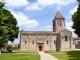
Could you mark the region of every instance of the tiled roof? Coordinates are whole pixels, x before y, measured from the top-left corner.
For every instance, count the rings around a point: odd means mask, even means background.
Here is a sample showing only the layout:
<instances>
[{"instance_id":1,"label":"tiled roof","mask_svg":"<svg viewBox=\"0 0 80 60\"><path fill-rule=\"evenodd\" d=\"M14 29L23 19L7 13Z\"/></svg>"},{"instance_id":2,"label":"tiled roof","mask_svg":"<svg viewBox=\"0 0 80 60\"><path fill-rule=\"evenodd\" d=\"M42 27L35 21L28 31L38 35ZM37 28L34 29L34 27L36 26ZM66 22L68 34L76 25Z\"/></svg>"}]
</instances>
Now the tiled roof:
<instances>
[{"instance_id":1,"label":"tiled roof","mask_svg":"<svg viewBox=\"0 0 80 60\"><path fill-rule=\"evenodd\" d=\"M60 14L59 10L56 14L55 18L65 18Z\"/></svg>"},{"instance_id":2,"label":"tiled roof","mask_svg":"<svg viewBox=\"0 0 80 60\"><path fill-rule=\"evenodd\" d=\"M76 38L73 39L77 40L80 40L80 37Z\"/></svg>"},{"instance_id":3,"label":"tiled roof","mask_svg":"<svg viewBox=\"0 0 80 60\"><path fill-rule=\"evenodd\" d=\"M57 32L49 31L20 31L21 34L59 34Z\"/></svg>"}]
</instances>

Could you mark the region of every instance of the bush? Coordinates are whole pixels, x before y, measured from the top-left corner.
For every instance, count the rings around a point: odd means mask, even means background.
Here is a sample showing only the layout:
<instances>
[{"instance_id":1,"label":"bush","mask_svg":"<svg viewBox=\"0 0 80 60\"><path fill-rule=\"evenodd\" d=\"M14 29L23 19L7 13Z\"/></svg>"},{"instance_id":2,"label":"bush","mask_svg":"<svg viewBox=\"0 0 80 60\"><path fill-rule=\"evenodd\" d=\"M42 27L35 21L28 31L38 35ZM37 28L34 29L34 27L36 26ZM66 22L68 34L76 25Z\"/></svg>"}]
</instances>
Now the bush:
<instances>
[{"instance_id":1,"label":"bush","mask_svg":"<svg viewBox=\"0 0 80 60\"><path fill-rule=\"evenodd\" d=\"M12 46L8 45L10 46L7 46L7 50L8 52L12 52Z\"/></svg>"}]
</instances>

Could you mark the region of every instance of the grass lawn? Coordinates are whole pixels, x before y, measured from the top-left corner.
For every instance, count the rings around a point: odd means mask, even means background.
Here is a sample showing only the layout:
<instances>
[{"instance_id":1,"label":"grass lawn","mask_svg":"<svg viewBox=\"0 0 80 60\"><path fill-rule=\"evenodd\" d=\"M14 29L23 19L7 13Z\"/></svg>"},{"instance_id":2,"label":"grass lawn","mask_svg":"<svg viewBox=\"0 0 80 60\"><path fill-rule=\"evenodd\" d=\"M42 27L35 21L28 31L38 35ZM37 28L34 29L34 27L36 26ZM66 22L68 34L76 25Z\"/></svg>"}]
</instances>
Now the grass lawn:
<instances>
[{"instance_id":1,"label":"grass lawn","mask_svg":"<svg viewBox=\"0 0 80 60\"><path fill-rule=\"evenodd\" d=\"M4 53L0 54L0 60L40 60L40 57L38 53Z\"/></svg>"},{"instance_id":2,"label":"grass lawn","mask_svg":"<svg viewBox=\"0 0 80 60\"><path fill-rule=\"evenodd\" d=\"M66 52L47 52L50 54L54 56L60 60L80 60L80 51L68 51Z\"/></svg>"}]
</instances>

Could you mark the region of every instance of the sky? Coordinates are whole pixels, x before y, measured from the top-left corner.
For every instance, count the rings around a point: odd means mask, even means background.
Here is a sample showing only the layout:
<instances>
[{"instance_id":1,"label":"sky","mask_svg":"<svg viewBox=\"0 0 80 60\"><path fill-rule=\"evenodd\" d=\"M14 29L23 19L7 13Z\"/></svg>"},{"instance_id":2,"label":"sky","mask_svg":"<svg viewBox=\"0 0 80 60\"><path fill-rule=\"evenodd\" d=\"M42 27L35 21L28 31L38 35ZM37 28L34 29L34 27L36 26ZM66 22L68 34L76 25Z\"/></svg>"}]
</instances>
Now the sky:
<instances>
[{"instance_id":1,"label":"sky","mask_svg":"<svg viewBox=\"0 0 80 60\"><path fill-rule=\"evenodd\" d=\"M72 13L73 15L76 10L77 10L78 4L77 0L0 0L6 3L5 8L9 10L14 16L17 20L18 24L16 25L19 26L19 30L20 32L23 28L24 31L52 31L53 27L52 29L52 25L53 23L52 22L57 12L57 11L61 11L60 12L63 16L65 18L66 28L67 29L71 31L72 31L73 36L73 37L77 37L77 36L73 31L74 31L71 27L73 23L71 19L72 19ZM20 35L19 33L18 39L15 39L14 44L18 44L20 40ZM7 42L10 44L11 44L11 42Z\"/></svg>"}]
</instances>

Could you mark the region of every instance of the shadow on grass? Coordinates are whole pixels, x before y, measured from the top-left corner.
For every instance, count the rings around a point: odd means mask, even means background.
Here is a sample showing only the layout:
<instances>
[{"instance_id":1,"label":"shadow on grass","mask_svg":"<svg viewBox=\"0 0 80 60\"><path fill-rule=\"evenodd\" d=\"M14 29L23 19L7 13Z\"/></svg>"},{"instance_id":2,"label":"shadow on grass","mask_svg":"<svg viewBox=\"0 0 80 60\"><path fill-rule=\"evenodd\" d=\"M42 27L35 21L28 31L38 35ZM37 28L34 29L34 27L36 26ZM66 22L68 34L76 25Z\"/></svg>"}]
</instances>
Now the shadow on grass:
<instances>
[{"instance_id":1,"label":"shadow on grass","mask_svg":"<svg viewBox=\"0 0 80 60\"><path fill-rule=\"evenodd\" d=\"M3 52L3 51L0 53L18 53L16 52Z\"/></svg>"},{"instance_id":2,"label":"shadow on grass","mask_svg":"<svg viewBox=\"0 0 80 60\"><path fill-rule=\"evenodd\" d=\"M80 60L80 51L70 51L65 53L67 53L67 55L69 55L69 60Z\"/></svg>"}]
</instances>

